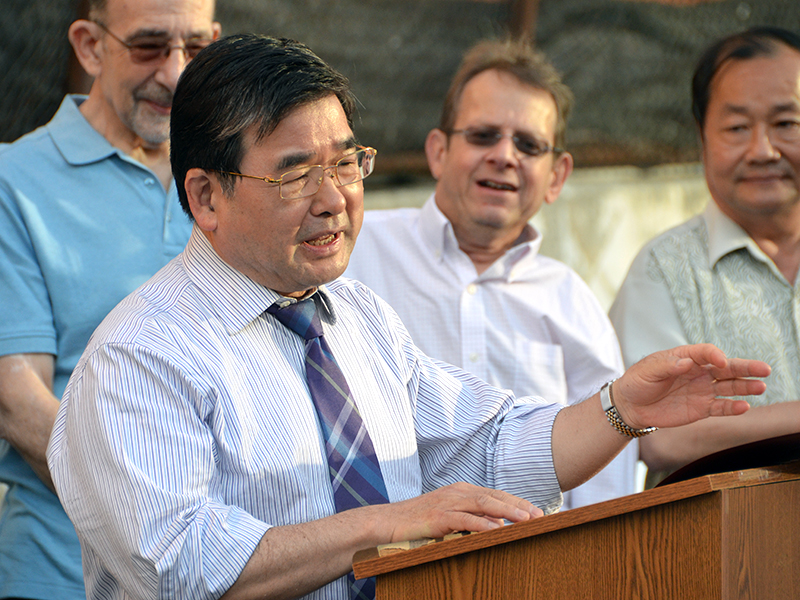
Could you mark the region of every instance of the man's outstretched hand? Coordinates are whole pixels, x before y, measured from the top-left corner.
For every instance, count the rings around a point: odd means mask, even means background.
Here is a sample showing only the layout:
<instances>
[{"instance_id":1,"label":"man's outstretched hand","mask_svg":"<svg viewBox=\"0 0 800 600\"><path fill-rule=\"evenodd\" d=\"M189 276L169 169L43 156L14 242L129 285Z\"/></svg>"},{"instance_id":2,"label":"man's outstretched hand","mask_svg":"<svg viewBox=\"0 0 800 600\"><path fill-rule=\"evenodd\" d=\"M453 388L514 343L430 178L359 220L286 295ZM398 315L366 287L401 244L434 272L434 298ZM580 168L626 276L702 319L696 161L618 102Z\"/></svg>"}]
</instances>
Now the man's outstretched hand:
<instances>
[{"instance_id":1,"label":"man's outstretched hand","mask_svg":"<svg viewBox=\"0 0 800 600\"><path fill-rule=\"evenodd\" d=\"M613 386L614 401L620 415L629 426L637 429L651 426L664 427L675 427L688 424L710 416L738 415L747 411L749 407L747 401L727 398L731 396L760 395L766 390L766 383L757 379L770 375L770 367L762 361L732 358L728 359L720 349L711 344L698 344L655 353L646 357L631 367Z\"/></svg>"}]
</instances>

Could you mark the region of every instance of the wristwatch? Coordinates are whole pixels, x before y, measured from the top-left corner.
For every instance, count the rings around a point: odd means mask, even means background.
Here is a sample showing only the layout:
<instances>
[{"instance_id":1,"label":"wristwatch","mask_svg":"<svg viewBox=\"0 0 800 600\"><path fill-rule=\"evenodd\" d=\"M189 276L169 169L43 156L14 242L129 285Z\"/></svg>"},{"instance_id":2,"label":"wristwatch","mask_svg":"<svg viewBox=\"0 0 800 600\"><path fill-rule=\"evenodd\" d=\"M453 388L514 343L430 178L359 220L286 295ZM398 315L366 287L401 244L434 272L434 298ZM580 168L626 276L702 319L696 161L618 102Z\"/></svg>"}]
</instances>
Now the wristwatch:
<instances>
[{"instance_id":1,"label":"wristwatch","mask_svg":"<svg viewBox=\"0 0 800 600\"><path fill-rule=\"evenodd\" d=\"M620 433L628 437L637 438L647 435L658 430L658 427L649 427L641 429L635 429L626 424L619 414L614 404L612 386L616 379L607 383L601 388L600 393L601 405L611 426Z\"/></svg>"}]
</instances>

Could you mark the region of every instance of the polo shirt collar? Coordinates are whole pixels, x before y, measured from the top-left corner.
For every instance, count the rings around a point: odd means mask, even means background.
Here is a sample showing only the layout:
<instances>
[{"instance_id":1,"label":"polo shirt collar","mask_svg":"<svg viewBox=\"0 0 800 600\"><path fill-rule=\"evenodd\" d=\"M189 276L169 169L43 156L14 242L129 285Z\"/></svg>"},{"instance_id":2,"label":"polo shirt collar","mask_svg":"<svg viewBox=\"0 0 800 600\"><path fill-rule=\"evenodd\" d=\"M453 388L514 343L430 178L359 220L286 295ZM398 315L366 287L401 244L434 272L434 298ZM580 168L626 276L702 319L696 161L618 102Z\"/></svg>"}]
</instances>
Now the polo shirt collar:
<instances>
[{"instance_id":1,"label":"polo shirt collar","mask_svg":"<svg viewBox=\"0 0 800 600\"><path fill-rule=\"evenodd\" d=\"M116 153L123 158L128 159L123 153L108 142L98 131L93 128L80 111L79 107L87 97L82 95L67 95L63 100L56 114L47 126L47 130L59 152L67 163L74 166L80 166L98 162Z\"/></svg>"},{"instance_id":2,"label":"polo shirt collar","mask_svg":"<svg viewBox=\"0 0 800 600\"><path fill-rule=\"evenodd\" d=\"M183 254L183 263L190 280L210 299L215 312L227 330L229 335L235 335L262 315L270 305L285 298L276 292L257 283L222 260L199 228L195 225ZM321 318L331 324L335 324L336 320L332 299L325 286L320 286L312 296L320 312Z\"/></svg>"}]
</instances>

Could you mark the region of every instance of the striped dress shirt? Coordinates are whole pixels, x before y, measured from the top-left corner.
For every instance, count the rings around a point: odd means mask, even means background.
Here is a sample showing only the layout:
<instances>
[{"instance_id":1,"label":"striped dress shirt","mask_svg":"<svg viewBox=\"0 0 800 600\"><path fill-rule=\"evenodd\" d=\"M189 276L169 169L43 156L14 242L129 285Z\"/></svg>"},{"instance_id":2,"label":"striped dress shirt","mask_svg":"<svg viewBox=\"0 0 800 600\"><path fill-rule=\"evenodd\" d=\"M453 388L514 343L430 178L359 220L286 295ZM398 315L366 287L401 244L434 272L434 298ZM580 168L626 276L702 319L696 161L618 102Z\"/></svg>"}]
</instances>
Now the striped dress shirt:
<instances>
[{"instance_id":1,"label":"striped dress shirt","mask_svg":"<svg viewBox=\"0 0 800 600\"><path fill-rule=\"evenodd\" d=\"M196 228L185 251L118 306L95 332L65 391L48 452L49 463L60 497L81 541L88 598L216 598L233 584L269 527L312 521L335 513L320 429L304 375L304 341L264 311L279 297L222 262ZM394 311L361 283L341 278L321 288L324 334L347 380L373 441L392 503L462 480L523 496L550 513L562 502L551 456L551 429L560 406L535 397L518 398L452 366L433 360L416 348ZM349 597L344 577L308 595L315 599L344 599Z\"/></svg>"}]
</instances>

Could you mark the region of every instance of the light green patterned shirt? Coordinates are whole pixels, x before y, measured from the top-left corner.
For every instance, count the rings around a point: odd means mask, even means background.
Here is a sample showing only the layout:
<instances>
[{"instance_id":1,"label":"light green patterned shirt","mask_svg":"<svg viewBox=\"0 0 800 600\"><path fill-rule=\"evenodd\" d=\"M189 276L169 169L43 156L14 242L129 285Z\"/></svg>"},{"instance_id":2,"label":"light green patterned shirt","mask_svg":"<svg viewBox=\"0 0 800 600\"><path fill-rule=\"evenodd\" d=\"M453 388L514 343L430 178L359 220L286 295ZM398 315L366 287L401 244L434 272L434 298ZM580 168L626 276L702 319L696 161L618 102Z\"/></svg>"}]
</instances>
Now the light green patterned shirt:
<instances>
[{"instance_id":1,"label":"light green patterned shirt","mask_svg":"<svg viewBox=\"0 0 800 600\"><path fill-rule=\"evenodd\" d=\"M715 344L730 357L760 359L771 365L773 373L766 379L767 389L765 395L746 398L755 406L800 399L800 293L797 286L790 285L774 264L741 227L722 213L714 202L710 202L704 213L664 233L647 244L636 257L611 309L610 316L618 335L626 366L655 351L685 344L708 342Z\"/></svg>"}]
</instances>

